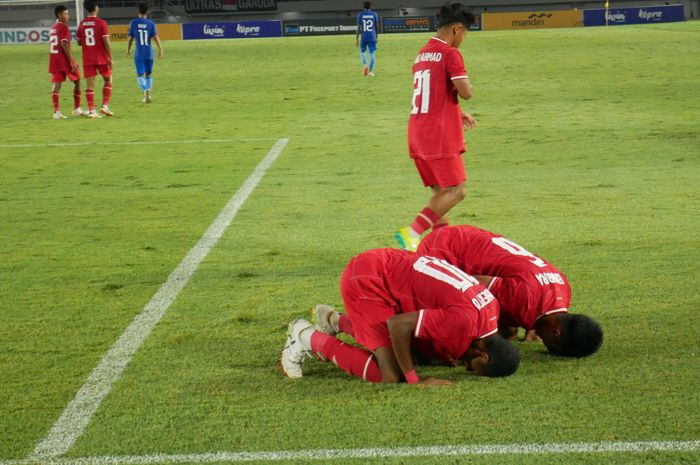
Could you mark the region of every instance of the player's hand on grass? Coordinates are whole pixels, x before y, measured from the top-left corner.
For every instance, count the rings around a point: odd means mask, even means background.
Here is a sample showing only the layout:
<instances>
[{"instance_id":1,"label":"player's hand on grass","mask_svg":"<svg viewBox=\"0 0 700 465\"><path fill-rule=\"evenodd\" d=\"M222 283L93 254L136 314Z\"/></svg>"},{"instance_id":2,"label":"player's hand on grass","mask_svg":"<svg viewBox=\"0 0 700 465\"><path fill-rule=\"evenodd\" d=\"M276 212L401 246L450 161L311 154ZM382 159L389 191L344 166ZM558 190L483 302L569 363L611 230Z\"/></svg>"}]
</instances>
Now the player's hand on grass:
<instances>
[{"instance_id":1,"label":"player's hand on grass","mask_svg":"<svg viewBox=\"0 0 700 465\"><path fill-rule=\"evenodd\" d=\"M536 334L535 330L527 330L524 337L523 341L528 342L541 342L541 338Z\"/></svg>"},{"instance_id":2,"label":"player's hand on grass","mask_svg":"<svg viewBox=\"0 0 700 465\"><path fill-rule=\"evenodd\" d=\"M467 129L471 129L476 127L477 125L476 119L471 115L468 113L462 112L462 117L463 127Z\"/></svg>"},{"instance_id":3,"label":"player's hand on grass","mask_svg":"<svg viewBox=\"0 0 700 465\"><path fill-rule=\"evenodd\" d=\"M418 384L422 385L435 386L445 386L453 384L453 382L452 381L434 378L430 377L432 378L429 378L421 379Z\"/></svg>"}]
</instances>

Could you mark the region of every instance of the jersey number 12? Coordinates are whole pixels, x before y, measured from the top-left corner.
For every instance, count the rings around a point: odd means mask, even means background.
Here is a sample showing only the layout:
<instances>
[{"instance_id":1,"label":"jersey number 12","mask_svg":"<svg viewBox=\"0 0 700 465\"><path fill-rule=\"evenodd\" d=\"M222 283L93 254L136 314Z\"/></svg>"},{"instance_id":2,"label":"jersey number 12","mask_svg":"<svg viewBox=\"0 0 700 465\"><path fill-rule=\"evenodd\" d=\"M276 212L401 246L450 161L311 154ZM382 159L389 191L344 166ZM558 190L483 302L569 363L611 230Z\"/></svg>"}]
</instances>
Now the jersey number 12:
<instances>
[{"instance_id":1,"label":"jersey number 12","mask_svg":"<svg viewBox=\"0 0 700 465\"><path fill-rule=\"evenodd\" d=\"M418 71L414 74L414 88L412 104L411 114L419 114L417 113L425 114L429 112L430 96L430 69L426 70ZM420 96L420 109L417 105L417 101Z\"/></svg>"}]
</instances>

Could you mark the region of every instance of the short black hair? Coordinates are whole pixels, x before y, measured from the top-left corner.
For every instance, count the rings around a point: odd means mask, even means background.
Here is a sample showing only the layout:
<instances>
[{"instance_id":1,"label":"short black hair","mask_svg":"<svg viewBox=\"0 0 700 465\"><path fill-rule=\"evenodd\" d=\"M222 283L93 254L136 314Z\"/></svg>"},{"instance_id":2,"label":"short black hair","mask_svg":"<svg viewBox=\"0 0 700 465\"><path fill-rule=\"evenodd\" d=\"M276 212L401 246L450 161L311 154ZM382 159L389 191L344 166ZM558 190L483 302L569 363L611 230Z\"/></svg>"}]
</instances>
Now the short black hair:
<instances>
[{"instance_id":1,"label":"short black hair","mask_svg":"<svg viewBox=\"0 0 700 465\"><path fill-rule=\"evenodd\" d=\"M442 5L437 15L438 28L456 23L462 23L467 29L476 22L476 18L470 8L460 3L453 2L449 2L443 5Z\"/></svg>"},{"instance_id":2,"label":"short black hair","mask_svg":"<svg viewBox=\"0 0 700 465\"><path fill-rule=\"evenodd\" d=\"M91 13L95 11L95 10L98 5L98 1L96 0L84 0L83 5L86 10Z\"/></svg>"},{"instance_id":3,"label":"short black hair","mask_svg":"<svg viewBox=\"0 0 700 465\"><path fill-rule=\"evenodd\" d=\"M594 320L586 315L562 313L557 316L560 323L561 333L557 340L557 347L548 347L549 352L555 355L574 357L584 357L593 354L601 347L603 340L603 333L599 324Z\"/></svg>"},{"instance_id":4,"label":"short black hair","mask_svg":"<svg viewBox=\"0 0 700 465\"><path fill-rule=\"evenodd\" d=\"M363 6L366 9L370 9L372 5L372 2L370 1L364 1Z\"/></svg>"},{"instance_id":5,"label":"short black hair","mask_svg":"<svg viewBox=\"0 0 700 465\"><path fill-rule=\"evenodd\" d=\"M147 2L139 2L137 6L138 10L140 14L147 14L148 10L149 10L149 6Z\"/></svg>"},{"instance_id":6,"label":"short black hair","mask_svg":"<svg viewBox=\"0 0 700 465\"><path fill-rule=\"evenodd\" d=\"M488 377L503 377L511 375L517 370L520 362L520 355L516 348L508 341L499 335L495 334L485 338L486 351L489 356L489 360L485 367L483 374Z\"/></svg>"},{"instance_id":7,"label":"short black hair","mask_svg":"<svg viewBox=\"0 0 700 465\"><path fill-rule=\"evenodd\" d=\"M68 10L68 8L64 5L57 5L54 10L55 15L58 19L58 15L64 11Z\"/></svg>"}]
</instances>

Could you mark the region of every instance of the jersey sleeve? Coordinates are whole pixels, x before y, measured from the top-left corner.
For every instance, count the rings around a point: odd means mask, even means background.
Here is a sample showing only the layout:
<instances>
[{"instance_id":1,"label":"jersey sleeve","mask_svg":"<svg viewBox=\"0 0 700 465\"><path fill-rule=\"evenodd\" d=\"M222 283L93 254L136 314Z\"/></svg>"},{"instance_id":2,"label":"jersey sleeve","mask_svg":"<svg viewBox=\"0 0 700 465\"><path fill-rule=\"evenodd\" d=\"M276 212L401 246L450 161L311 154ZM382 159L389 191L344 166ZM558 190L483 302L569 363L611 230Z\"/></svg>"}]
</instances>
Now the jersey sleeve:
<instances>
[{"instance_id":1,"label":"jersey sleeve","mask_svg":"<svg viewBox=\"0 0 700 465\"><path fill-rule=\"evenodd\" d=\"M100 22L100 35L103 37L107 36L108 38L109 34L108 27L106 21L105 22L104 20Z\"/></svg>"},{"instance_id":2,"label":"jersey sleeve","mask_svg":"<svg viewBox=\"0 0 700 465\"><path fill-rule=\"evenodd\" d=\"M450 48L450 50L445 58L445 62L446 70L447 74L451 80L464 79L468 79L468 75L465 67L462 55L460 54L458 50L454 48Z\"/></svg>"},{"instance_id":3,"label":"jersey sleeve","mask_svg":"<svg viewBox=\"0 0 700 465\"><path fill-rule=\"evenodd\" d=\"M78 28L76 36L77 43L82 46L84 34L84 30L82 24L83 23L81 23Z\"/></svg>"},{"instance_id":4,"label":"jersey sleeve","mask_svg":"<svg viewBox=\"0 0 700 465\"><path fill-rule=\"evenodd\" d=\"M135 37L135 30L134 32L135 26L135 21L131 21L128 32L128 36L131 37Z\"/></svg>"},{"instance_id":5,"label":"jersey sleeve","mask_svg":"<svg viewBox=\"0 0 700 465\"><path fill-rule=\"evenodd\" d=\"M150 28L150 33L151 37L153 37L157 36L157 29L155 23L152 22L149 24Z\"/></svg>"},{"instance_id":6,"label":"jersey sleeve","mask_svg":"<svg viewBox=\"0 0 700 465\"><path fill-rule=\"evenodd\" d=\"M472 340L476 337L477 325L476 315L459 308L450 308L448 309L425 309L419 310L413 336L420 342L428 343L438 357L444 360L460 358L470 345Z\"/></svg>"}]
</instances>

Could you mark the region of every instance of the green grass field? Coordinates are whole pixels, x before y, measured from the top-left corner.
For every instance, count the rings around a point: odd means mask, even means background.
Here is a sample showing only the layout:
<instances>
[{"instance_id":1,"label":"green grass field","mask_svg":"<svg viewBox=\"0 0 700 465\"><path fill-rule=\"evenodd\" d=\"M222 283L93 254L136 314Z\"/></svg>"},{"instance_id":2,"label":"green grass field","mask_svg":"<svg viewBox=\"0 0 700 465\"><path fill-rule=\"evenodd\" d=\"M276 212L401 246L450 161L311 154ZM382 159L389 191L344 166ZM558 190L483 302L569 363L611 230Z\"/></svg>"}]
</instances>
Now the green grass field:
<instances>
[{"instance_id":1,"label":"green grass field","mask_svg":"<svg viewBox=\"0 0 700 465\"><path fill-rule=\"evenodd\" d=\"M321 301L342 306L337 281L347 261L362 250L392 245L393 230L410 222L429 197L406 153L406 127L412 91L411 64L429 34L381 36L375 79L363 78L353 37L168 42L154 73L154 104L144 106L124 43L115 44L113 119L52 121L46 46L0 46L0 465L20 464L46 435L99 361L149 301L274 144L283 137L290 141L127 367L65 458L92 464L113 463L94 457L149 456L156 454L196 454L177 463L200 463L207 453L466 445L520 445L609 441L700 441L700 291L700 220L700 22L650 26L472 33L461 48L476 94L462 106L479 120L479 127L467 135L468 198L453 211L452 223L471 223L503 234L559 266L573 284L574 310L598 319L606 332L602 350L586 360L567 360L546 356L539 344L518 344L523 361L517 374L507 379L480 379L446 367L422 367L418 372L457 381L448 388L423 389L404 385L370 385L351 378L329 364L308 361L303 380L283 379L277 365L287 323ZM317 459L291 458L274 463L578 464L699 463L698 443L690 451L533 454ZM70 86L61 92L64 114L71 110ZM176 463L167 457L147 463ZM256 455L251 463L271 463Z\"/></svg>"}]
</instances>

